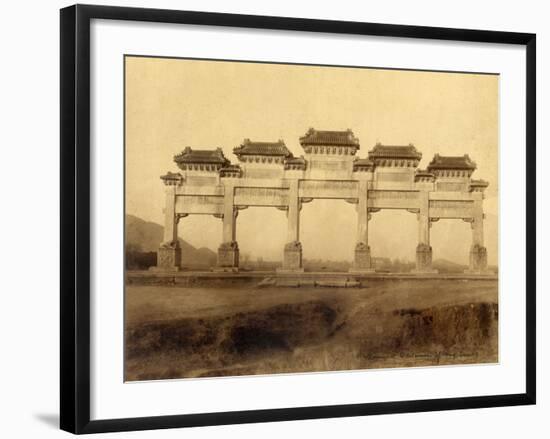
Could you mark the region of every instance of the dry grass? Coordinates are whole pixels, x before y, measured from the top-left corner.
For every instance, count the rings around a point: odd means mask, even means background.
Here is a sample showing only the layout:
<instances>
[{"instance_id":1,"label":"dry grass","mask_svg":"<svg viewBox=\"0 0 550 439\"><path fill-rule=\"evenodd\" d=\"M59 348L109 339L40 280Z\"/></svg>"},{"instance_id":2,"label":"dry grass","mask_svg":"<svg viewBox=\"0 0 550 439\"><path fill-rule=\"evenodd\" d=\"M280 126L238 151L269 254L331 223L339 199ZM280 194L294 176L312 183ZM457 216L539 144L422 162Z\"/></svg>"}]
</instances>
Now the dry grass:
<instances>
[{"instance_id":1,"label":"dry grass","mask_svg":"<svg viewBox=\"0 0 550 439\"><path fill-rule=\"evenodd\" d=\"M128 287L126 299L126 380L135 380L302 372L494 362L498 359L498 315L496 281L376 281L368 288L353 289L285 288L262 289L249 284L230 288Z\"/></svg>"}]
</instances>

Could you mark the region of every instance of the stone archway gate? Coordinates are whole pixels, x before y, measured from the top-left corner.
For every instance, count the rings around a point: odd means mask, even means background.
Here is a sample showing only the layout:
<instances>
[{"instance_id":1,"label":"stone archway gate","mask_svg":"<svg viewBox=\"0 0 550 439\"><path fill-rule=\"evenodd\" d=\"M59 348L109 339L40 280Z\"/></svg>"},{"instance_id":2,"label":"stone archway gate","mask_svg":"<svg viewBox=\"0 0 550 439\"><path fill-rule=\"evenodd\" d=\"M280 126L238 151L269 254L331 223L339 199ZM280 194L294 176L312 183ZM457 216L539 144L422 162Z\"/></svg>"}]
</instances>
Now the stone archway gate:
<instances>
[{"instance_id":1,"label":"stone archway gate","mask_svg":"<svg viewBox=\"0 0 550 439\"><path fill-rule=\"evenodd\" d=\"M416 249L416 273L433 273L430 234L431 223L443 218L463 220L471 223L472 233L469 267L470 273L485 273L487 268L487 256L483 234L483 192L488 185L486 181L470 178L477 166L467 155L455 157L435 155L425 170L417 169L422 155L412 144L404 146L376 145L368 153L368 158L358 158L359 141L351 131L320 131L312 128L299 140L306 156L294 157L282 140L275 142L254 142L246 139L234 151L240 164L231 164L220 148L212 150L199 150L188 147L173 158L181 171L160 176L165 185L165 204L164 239L158 251L158 270L178 270L181 262L181 250L178 243L177 224L184 217L194 214L212 215L223 220L223 238L218 250L218 266L220 270L237 271L239 264L239 248L236 239L236 224L239 210L252 206L272 207L287 211L288 225L281 272L303 272L300 236L300 212L302 204L315 199L340 199L356 204L357 218L357 234L352 272L365 273L373 271L368 238L368 225L371 214L382 209L404 209L417 215L418 227L418 243Z\"/></svg>"}]
</instances>

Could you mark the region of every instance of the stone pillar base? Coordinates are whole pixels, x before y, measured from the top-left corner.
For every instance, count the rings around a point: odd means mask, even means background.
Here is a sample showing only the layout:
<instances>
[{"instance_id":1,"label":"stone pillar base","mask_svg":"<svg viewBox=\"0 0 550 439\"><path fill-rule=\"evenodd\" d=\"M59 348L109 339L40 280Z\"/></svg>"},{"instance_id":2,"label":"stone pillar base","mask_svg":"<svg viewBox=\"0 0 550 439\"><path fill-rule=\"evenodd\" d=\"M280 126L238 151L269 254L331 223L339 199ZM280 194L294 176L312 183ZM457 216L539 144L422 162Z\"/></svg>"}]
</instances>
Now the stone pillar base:
<instances>
[{"instance_id":1,"label":"stone pillar base","mask_svg":"<svg viewBox=\"0 0 550 439\"><path fill-rule=\"evenodd\" d=\"M218 249L218 262L217 266L216 271L238 271L239 261L239 252L238 243L235 241L228 242L222 243Z\"/></svg>"},{"instance_id":2,"label":"stone pillar base","mask_svg":"<svg viewBox=\"0 0 550 439\"><path fill-rule=\"evenodd\" d=\"M174 241L169 243L162 244L159 248L157 254L157 267L151 267L152 270L157 271L177 271L180 269L181 261L181 249L178 242Z\"/></svg>"},{"instance_id":3,"label":"stone pillar base","mask_svg":"<svg viewBox=\"0 0 550 439\"><path fill-rule=\"evenodd\" d=\"M238 273L239 271L239 267L220 267L216 266L211 268L211 271L217 273Z\"/></svg>"},{"instance_id":4,"label":"stone pillar base","mask_svg":"<svg viewBox=\"0 0 550 439\"><path fill-rule=\"evenodd\" d=\"M427 273L425 274L433 273L437 273L438 271L432 268L432 248L427 244L418 244L416 251L416 268L410 272L420 274Z\"/></svg>"},{"instance_id":5,"label":"stone pillar base","mask_svg":"<svg viewBox=\"0 0 550 439\"><path fill-rule=\"evenodd\" d=\"M278 269L277 268L277 272L284 273L288 272L292 273L299 272L297 273L304 272L302 264L302 247L300 241L293 241L285 245L284 252L283 263L282 268Z\"/></svg>"},{"instance_id":6,"label":"stone pillar base","mask_svg":"<svg viewBox=\"0 0 550 439\"><path fill-rule=\"evenodd\" d=\"M470 253L469 268L464 272L470 274L490 274L487 268L487 249L484 247L476 244L471 247Z\"/></svg>"},{"instance_id":7,"label":"stone pillar base","mask_svg":"<svg viewBox=\"0 0 550 439\"><path fill-rule=\"evenodd\" d=\"M356 246L355 251L355 257L354 262L352 266L349 271L351 273L372 273L376 270L372 267L371 262L370 247L366 244L362 242L358 242Z\"/></svg>"}]
</instances>

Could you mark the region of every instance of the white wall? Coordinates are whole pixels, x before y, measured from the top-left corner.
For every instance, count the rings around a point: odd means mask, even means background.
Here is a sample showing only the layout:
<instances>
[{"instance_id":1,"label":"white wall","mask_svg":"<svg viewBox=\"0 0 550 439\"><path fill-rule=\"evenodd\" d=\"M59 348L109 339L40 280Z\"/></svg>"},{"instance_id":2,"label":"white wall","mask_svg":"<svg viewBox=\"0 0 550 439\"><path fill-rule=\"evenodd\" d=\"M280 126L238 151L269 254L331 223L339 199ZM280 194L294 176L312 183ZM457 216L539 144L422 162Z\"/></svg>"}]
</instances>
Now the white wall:
<instances>
[{"instance_id":1,"label":"white wall","mask_svg":"<svg viewBox=\"0 0 550 439\"><path fill-rule=\"evenodd\" d=\"M1 130L0 181L2 202L0 212L0 263L2 302L0 310L1 357L0 366L0 434L4 437L53 437L65 435L56 428L58 405L58 277L59 229L58 70L58 9L71 3L60 1L30 1L3 4L0 27L2 52L0 91ZM105 4L318 18L530 32L537 32L538 58L538 224L549 221L550 210L543 202L550 187L550 174L543 175L545 161L550 159L550 153L541 146L549 143L549 131L543 122L549 119L550 89L546 78L550 77L550 43L549 10L542 1L528 0L517 2L463 0L459 2L390 0L367 3L354 1L320 2L231 0L145 1L104 0L97 3ZM548 279L538 276L539 404L535 407L522 407L416 414L205 428L184 431L187 437L199 438L232 437L246 438L267 437L397 437L405 435L409 438L518 437L548 437L550 426L544 416L550 411L549 381L541 372L548 363L548 349L542 350L543 345L548 343L549 323L543 320L543 309L548 305L542 293L550 287ZM550 245L549 232L539 226L538 272L542 274L550 259L543 251ZM120 434L112 437L180 437L182 430Z\"/></svg>"}]
</instances>

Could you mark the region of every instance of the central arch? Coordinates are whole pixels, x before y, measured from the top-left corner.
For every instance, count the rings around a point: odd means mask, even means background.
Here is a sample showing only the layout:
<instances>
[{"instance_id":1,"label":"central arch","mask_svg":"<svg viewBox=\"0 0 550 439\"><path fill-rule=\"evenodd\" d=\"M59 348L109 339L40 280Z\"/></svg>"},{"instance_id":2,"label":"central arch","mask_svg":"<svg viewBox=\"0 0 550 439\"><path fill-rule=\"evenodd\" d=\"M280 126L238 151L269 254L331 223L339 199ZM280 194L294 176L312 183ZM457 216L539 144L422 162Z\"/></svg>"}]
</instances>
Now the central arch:
<instances>
[{"instance_id":1,"label":"central arch","mask_svg":"<svg viewBox=\"0 0 550 439\"><path fill-rule=\"evenodd\" d=\"M305 271L348 271L353 261L356 241L357 219L356 204L349 203L342 199L315 199L311 202L302 204L302 209L300 215L300 239L303 249L304 267Z\"/></svg>"},{"instance_id":2,"label":"central arch","mask_svg":"<svg viewBox=\"0 0 550 439\"><path fill-rule=\"evenodd\" d=\"M418 222L416 213L412 213L403 209L383 209L379 211L371 214L371 219L369 222L369 239L372 261L375 268L379 270L404 271L411 271L415 266L416 249L418 242Z\"/></svg>"},{"instance_id":3,"label":"central arch","mask_svg":"<svg viewBox=\"0 0 550 439\"><path fill-rule=\"evenodd\" d=\"M255 206L251 206L239 211L236 226L236 236L239 247L240 257L240 269L247 270L272 271L282 265L282 254L286 238L287 224L286 212L273 207Z\"/></svg>"}]
</instances>

